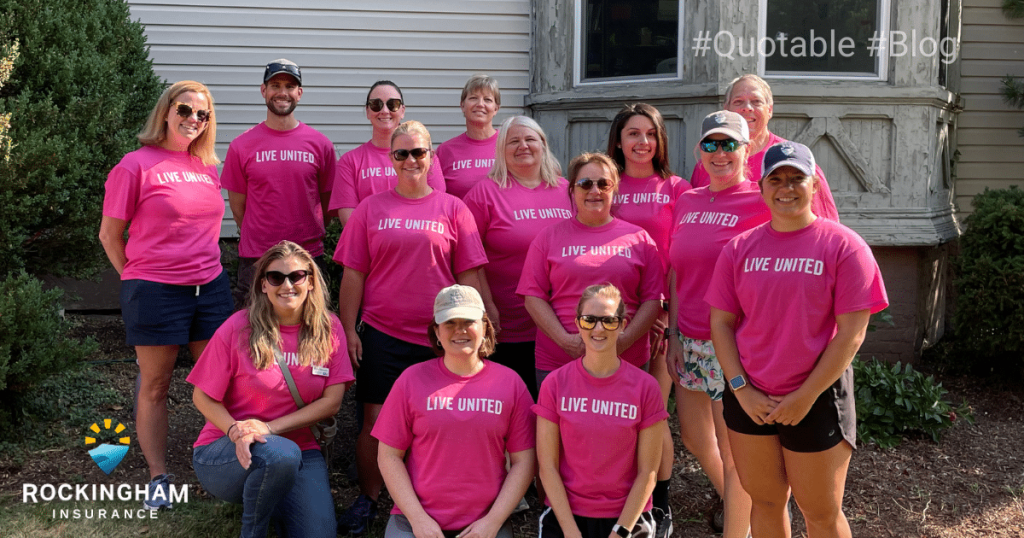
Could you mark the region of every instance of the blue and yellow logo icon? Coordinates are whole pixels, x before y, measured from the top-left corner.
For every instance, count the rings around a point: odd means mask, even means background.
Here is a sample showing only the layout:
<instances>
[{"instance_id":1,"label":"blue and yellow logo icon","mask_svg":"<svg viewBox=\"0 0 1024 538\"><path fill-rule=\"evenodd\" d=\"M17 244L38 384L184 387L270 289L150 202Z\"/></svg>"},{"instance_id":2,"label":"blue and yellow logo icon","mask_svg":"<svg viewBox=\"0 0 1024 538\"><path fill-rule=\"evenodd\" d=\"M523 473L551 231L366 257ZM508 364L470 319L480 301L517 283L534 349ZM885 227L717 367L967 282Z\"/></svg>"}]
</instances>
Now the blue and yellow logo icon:
<instances>
[{"instance_id":1,"label":"blue and yellow logo icon","mask_svg":"<svg viewBox=\"0 0 1024 538\"><path fill-rule=\"evenodd\" d=\"M128 435L117 439L121 446L104 443L92 449L88 452L96 464L108 475L117 467L127 453L131 439ZM108 432L106 437L110 437L109 430L111 431L112 419L103 419L104 430ZM100 434L101 430L98 423L93 423L88 429L95 434ZM85 443L87 446L97 442L97 438L87 434L85 437ZM112 433L119 434L127 428L122 424L118 423Z\"/></svg>"}]
</instances>

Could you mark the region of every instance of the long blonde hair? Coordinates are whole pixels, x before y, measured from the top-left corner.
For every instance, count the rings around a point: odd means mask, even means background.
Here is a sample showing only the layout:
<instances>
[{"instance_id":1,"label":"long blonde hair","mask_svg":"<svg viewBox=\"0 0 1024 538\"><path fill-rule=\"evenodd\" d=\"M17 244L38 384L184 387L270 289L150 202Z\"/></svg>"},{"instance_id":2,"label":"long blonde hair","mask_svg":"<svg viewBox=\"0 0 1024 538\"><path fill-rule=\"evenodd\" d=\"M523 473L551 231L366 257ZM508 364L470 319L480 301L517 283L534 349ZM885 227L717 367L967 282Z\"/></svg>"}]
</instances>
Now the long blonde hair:
<instances>
[{"instance_id":1,"label":"long blonde hair","mask_svg":"<svg viewBox=\"0 0 1024 538\"><path fill-rule=\"evenodd\" d=\"M250 289L248 315L249 328L248 341L251 357L257 369L264 370L276 362L275 351L283 343L279 322L268 297L262 290L261 282L268 267L273 261L291 258L299 260L311 274L306 278L313 278L313 287L308 292L303 308L301 327L298 338L298 361L301 366L322 366L328 362L335 349L336 342L333 333L333 324L329 310L328 291L319 268L307 251L295 243L288 241L282 241L265 252L256 264L256 278Z\"/></svg>"},{"instance_id":2,"label":"long blonde hair","mask_svg":"<svg viewBox=\"0 0 1024 538\"><path fill-rule=\"evenodd\" d=\"M220 163L215 152L216 130L216 117L214 108L214 100L208 88L200 82L186 80L174 83L164 90L150 114L143 129L137 136L138 140L144 145L152 145L159 146L165 141L167 134L167 124L166 119L171 106L180 94L190 91L202 94L208 100L210 108L206 127L200 135L190 143L188 150L191 155L201 160L204 165L214 165Z\"/></svg>"},{"instance_id":3,"label":"long blonde hair","mask_svg":"<svg viewBox=\"0 0 1024 538\"><path fill-rule=\"evenodd\" d=\"M505 157L505 147L511 127L520 125L534 131L540 138L543 145L543 151L540 157L540 177L543 183L549 187L557 187L559 175L561 174L561 166L550 150L545 132L535 120L526 116L513 116L508 118L501 124L496 144L494 164L487 175L502 188L509 188L509 173Z\"/></svg>"}]
</instances>

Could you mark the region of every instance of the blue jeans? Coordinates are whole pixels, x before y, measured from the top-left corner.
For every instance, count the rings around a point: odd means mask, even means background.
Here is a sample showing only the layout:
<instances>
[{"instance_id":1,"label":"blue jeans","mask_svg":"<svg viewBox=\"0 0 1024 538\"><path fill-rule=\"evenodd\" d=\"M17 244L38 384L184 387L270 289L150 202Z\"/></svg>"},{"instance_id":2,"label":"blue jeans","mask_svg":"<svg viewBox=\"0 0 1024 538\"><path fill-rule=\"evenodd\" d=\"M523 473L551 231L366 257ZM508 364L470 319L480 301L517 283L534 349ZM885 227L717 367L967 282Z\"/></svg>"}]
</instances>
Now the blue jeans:
<instances>
[{"instance_id":1,"label":"blue jeans","mask_svg":"<svg viewBox=\"0 0 1024 538\"><path fill-rule=\"evenodd\" d=\"M265 443L254 443L251 447L252 460L249 469L244 469L239 463L235 453L235 446L226 435L208 445L195 447L193 457L193 467L202 486L217 499L243 505L241 537L266 538L272 516L283 524L289 537L315 537L334 538L337 532L334 505L330 490L326 463L320 451L316 450L301 451L293 441L277 435L267 435Z\"/></svg>"}]
</instances>

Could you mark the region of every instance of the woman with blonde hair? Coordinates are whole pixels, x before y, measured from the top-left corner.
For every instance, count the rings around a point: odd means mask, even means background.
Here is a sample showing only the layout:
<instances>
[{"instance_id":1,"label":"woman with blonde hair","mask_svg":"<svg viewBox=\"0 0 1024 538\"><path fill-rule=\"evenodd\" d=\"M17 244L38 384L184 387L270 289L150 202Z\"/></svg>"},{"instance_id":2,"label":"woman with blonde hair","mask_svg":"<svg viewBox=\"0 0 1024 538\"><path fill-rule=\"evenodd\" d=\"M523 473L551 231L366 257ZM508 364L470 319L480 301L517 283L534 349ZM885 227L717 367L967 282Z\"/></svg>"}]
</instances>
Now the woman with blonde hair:
<instances>
[{"instance_id":1,"label":"woman with blonde hair","mask_svg":"<svg viewBox=\"0 0 1024 538\"><path fill-rule=\"evenodd\" d=\"M232 313L233 305L227 273L221 265L218 241L225 209L216 167L219 161L214 152L216 121L212 96L206 86L196 81L180 81L168 87L158 100L138 138L143 147L126 155L111 171L107 179L99 237L110 262L121 276L121 306L127 334L127 344L135 347L140 372L136 408L136 432L151 475L145 509L172 508L167 493L173 476L166 473L166 450L168 425L166 399L179 347L187 344L194 358L200 356L213 333ZM123 236L127 227L130 238L126 243Z\"/></svg>"},{"instance_id":2,"label":"woman with blonde hair","mask_svg":"<svg viewBox=\"0 0 1024 538\"><path fill-rule=\"evenodd\" d=\"M338 412L344 393L354 379L340 322L329 310L328 294L321 272L309 253L295 243L284 240L267 251L256 263L257 280L250 289L249 308L232 315L218 330L186 380L195 385L192 401L208 421L194 444L193 465L202 486L217 498L243 505L241 536L265 537L272 517L282 521L289 536L336 536L336 527L326 462L310 427ZM296 403L293 386L304 404Z\"/></svg>"},{"instance_id":3,"label":"woman with blonde hair","mask_svg":"<svg viewBox=\"0 0 1024 538\"><path fill-rule=\"evenodd\" d=\"M446 192L463 199L475 184L486 178L488 170L493 166L498 133L493 124L493 120L501 105L501 98L498 82L493 78L485 74L474 74L467 81L462 91L459 105L465 119L466 132L439 145L437 155L445 181Z\"/></svg>"}]
</instances>

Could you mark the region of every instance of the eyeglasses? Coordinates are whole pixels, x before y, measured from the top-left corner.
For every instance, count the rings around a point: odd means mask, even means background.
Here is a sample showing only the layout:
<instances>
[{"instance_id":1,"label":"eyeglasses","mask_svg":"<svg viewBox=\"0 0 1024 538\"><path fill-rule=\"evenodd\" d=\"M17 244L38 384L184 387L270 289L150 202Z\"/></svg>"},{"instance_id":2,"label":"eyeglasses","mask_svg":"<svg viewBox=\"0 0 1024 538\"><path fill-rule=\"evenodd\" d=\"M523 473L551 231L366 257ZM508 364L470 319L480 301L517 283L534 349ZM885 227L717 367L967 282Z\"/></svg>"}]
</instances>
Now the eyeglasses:
<instances>
[{"instance_id":1,"label":"eyeglasses","mask_svg":"<svg viewBox=\"0 0 1024 538\"><path fill-rule=\"evenodd\" d=\"M585 191L590 191L596 184L600 192L607 192L613 189L615 185L612 181L605 178L600 178L596 180L588 178L578 179L575 185Z\"/></svg>"},{"instance_id":2,"label":"eyeglasses","mask_svg":"<svg viewBox=\"0 0 1024 538\"><path fill-rule=\"evenodd\" d=\"M302 270L298 270L287 274L277 271L268 271L264 273L264 277L271 286L281 286L286 279L294 286L302 283L306 280L307 276L311 275L311 271Z\"/></svg>"},{"instance_id":3,"label":"eyeglasses","mask_svg":"<svg viewBox=\"0 0 1024 538\"><path fill-rule=\"evenodd\" d=\"M615 330L619 328L621 321L621 316L605 316L583 315L579 315L576 319L582 329L587 330L593 330L599 321L605 330Z\"/></svg>"},{"instance_id":4,"label":"eyeglasses","mask_svg":"<svg viewBox=\"0 0 1024 538\"><path fill-rule=\"evenodd\" d=\"M382 110L385 104L390 112L395 112L404 104L401 98L392 98L385 101L379 98L367 99L366 106L370 108L374 112L378 112Z\"/></svg>"},{"instance_id":5,"label":"eyeglasses","mask_svg":"<svg viewBox=\"0 0 1024 538\"><path fill-rule=\"evenodd\" d=\"M430 153L431 150L426 148L415 148L411 149L403 149L393 150L391 153L392 158L398 161L404 161L411 155L414 159L418 160L423 158Z\"/></svg>"},{"instance_id":6,"label":"eyeglasses","mask_svg":"<svg viewBox=\"0 0 1024 538\"><path fill-rule=\"evenodd\" d=\"M708 153L715 153L719 147L725 152L730 153L735 151L744 144L731 138L729 139L719 140L705 139L700 142L700 147L703 152Z\"/></svg>"},{"instance_id":7,"label":"eyeglasses","mask_svg":"<svg viewBox=\"0 0 1024 538\"><path fill-rule=\"evenodd\" d=\"M176 112L180 117L187 119L191 117L194 114L196 118L199 122L206 122L210 119L211 111L202 109L196 110L190 105L180 102L175 102Z\"/></svg>"}]
</instances>

